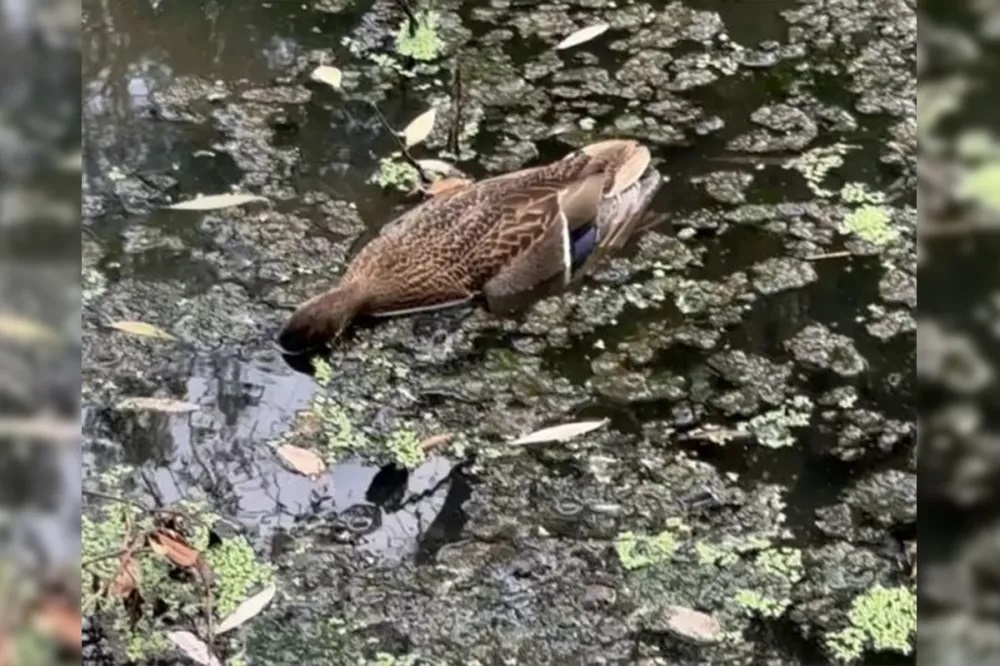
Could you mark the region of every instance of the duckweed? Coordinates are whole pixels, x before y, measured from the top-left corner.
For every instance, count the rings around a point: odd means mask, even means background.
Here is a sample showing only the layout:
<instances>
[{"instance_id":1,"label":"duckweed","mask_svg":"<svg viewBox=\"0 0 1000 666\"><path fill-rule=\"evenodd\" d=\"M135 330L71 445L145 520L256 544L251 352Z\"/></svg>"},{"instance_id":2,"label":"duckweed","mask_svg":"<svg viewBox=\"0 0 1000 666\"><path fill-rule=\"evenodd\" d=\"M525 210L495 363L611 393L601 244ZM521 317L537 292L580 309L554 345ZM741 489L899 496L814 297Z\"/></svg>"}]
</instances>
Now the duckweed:
<instances>
[{"instance_id":1,"label":"duckweed","mask_svg":"<svg viewBox=\"0 0 1000 666\"><path fill-rule=\"evenodd\" d=\"M642 568L658 564L669 560L677 550L678 545L674 535L669 529L652 536L638 535L630 531L624 532L617 537L616 544L616 549L623 567L629 570Z\"/></svg>"},{"instance_id":2,"label":"duckweed","mask_svg":"<svg viewBox=\"0 0 1000 666\"><path fill-rule=\"evenodd\" d=\"M1000 162L991 162L975 168L966 174L959 185L958 195L961 199L974 202L994 212L1000 213Z\"/></svg>"},{"instance_id":3,"label":"duckweed","mask_svg":"<svg viewBox=\"0 0 1000 666\"><path fill-rule=\"evenodd\" d=\"M395 156L391 156L380 160L379 169L373 174L369 180L380 187L404 190L411 188L418 182L419 174L415 167Z\"/></svg>"},{"instance_id":4,"label":"duckweed","mask_svg":"<svg viewBox=\"0 0 1000 666\"><path fill-rule=\"evenodd\" d=\"M420 465L425 459L424 451L420 447L420 440L413 432L406 430L402 430L394 433L388 442L387 447L397 463L402 466L408 468L414 468Z\"/></svg>"},{"instance_id":5,"label":"duckweed","mask_svg":"<svg viewBox=\"0 0 1000 666\"><path fill-rule=\"evenodd\" d=\"M769 448L780 448L792 446L796 440L790 429L808 426L810 422L813 405L812 401L806 396L794 396L789 403L783 405L779 408L759 415L751 419L746 425L748 429L756 438L759 443Z\"/></svg>"},{"instance_id":6,"label":"duckweed","mask_svg":"<svg viewBox=\"0 0 1000 666\"><path fill-rule=\"evenodd\" d=\"M439 16L437 12L427 11L416 13L416 28L411 30L410 20L404 20L397 30L395 43L397 52L404 57L410 57L420 61L429 61L435 59L441 52L443 48L443 43L438 33Z\"/></svg>"},{"instance_id":7,"label":"duckweed","mask_svg":"<svg viewBox=\"0 0 1000 666\"><path fill-rule=\"evenodd\" d=\"M848 618L850 626L826 636L826 645L831 654L840 662L850 662L858 660L869 646L877 651L893 651L908 655L913 651L912 640L916 632L917 612L917 600L913 590L902 587L886 588L877 584L867 592L854 599Z\"/></svg>"},{"instance_id":8,"label":"duckweed","mask_svg":"<svg viewBox=\"0 0 1000 666\"><path fill-rule=\"evenodd\" d=\"M866 241L876 245L885 245L898 238L899 232L891 226L891 217L887 208L875 205L865 205L857 209L846 218L843 228L845 232L852 233Z\"/></svg>"}]
</instances>

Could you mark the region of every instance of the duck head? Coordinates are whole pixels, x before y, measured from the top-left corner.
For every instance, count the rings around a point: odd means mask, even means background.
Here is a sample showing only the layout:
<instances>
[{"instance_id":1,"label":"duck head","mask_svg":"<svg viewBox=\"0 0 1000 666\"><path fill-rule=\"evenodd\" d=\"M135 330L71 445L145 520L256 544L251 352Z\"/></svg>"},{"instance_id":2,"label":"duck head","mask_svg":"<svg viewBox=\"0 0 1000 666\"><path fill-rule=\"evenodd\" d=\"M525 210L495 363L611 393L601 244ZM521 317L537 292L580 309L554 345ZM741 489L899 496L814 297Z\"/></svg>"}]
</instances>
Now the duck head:
<instances>
[{"instance_id":1,"label":"duck head","mask_svg":"<svg viewBox=\"0 0 1000 666\"><path fill-rule=\"evenodd\" d=\"M277 336L277 341L285 355L294 355L307 354L321 349L341 334L361 311L364 305L363 292L357 284L342 284L302 303L284 323Z\"/></svg>"}]
</instances>

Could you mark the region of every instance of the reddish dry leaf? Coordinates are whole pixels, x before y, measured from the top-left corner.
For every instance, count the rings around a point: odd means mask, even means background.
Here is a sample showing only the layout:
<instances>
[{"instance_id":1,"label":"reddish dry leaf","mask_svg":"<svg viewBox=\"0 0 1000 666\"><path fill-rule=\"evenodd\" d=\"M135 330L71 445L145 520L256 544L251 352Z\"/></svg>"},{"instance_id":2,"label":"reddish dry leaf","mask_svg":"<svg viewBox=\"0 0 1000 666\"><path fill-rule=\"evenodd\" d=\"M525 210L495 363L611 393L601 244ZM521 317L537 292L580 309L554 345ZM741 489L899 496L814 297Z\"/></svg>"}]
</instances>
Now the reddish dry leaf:
<instances>
[{"instance_id":1,"label":"reddish dry leaf","mask_svg":"<svg viewBox=\"0 0 1000 666\"><path fill-rule=\"evenodd\" d=\"M296 471L306 476L313 478L320 476L326 469L324 461L315 453L309 450L289 444L284 444L276 449L276 453L291 467Z\"/></svg>"},{"instance_id":2,"label":"reddish dry leaf","mask_svg":"<svg viewBox=\"0 0 1000 666\"><path fill-rule=\"evenodd\" d=\"M116 598L123 599L127 598L130 594L138 588L140 576L140 571L138 563L131 553L125 553L121 560L117 575L110 585L109 590L110 595Z\"/></svg>"},{"instance_id":3,"label":"reddish dry leaf","mask_svg":"<svg viewBox=\"0 0 1000 666\"><path fill-rule=\"evenodd\" d=\"M82 647L82 616L80 610L64 599L57 597L51 597L41 601L33 614L33 624L38 631L49 636L66 648L76 651L80 651Z\"/></svg>"},{"instance_id":4,"label":"reddish dry leaf","mask_svg":"<svg viewBox=\"0 0 1000 666\"><path fill-rule=\"evenodd\" d=\"M450 442L453 438L453 433L443 433L425 438L420 442L419 446L424 452L428 452L434 450L443 446Z\"/></svg>"},{"instance_id":5,"label":"reddish dry leaf","mask_svg":"<svg viewBox=\"0 0 1000 666\"><path fill-rule=\"evenodd\" d=\"M187 568L195 567L200 559L200 553L189 545L185 538L175 531L164 528L159 528L149 535L149 543L152 550L178 567Z\"/></svg>"}]
</instances>

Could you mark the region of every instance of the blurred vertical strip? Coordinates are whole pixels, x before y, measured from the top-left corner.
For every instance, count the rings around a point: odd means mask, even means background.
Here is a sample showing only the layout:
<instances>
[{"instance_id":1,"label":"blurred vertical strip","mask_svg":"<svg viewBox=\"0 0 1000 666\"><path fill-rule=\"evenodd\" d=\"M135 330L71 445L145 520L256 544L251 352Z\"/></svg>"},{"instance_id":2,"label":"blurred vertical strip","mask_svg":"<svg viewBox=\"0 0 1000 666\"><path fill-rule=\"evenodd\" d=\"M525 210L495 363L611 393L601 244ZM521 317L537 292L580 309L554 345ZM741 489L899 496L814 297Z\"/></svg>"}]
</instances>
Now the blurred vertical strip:
<instances>
[{"instance_id":1,"label":"blurred vertical strip","mask_svg":"<svg viewBox=\"0 0 1000 666\"><path fill-rule=\"evenodd\" d=\"M0 287L0 665L75 663L80 661L81 634L79 577L81 460L79 428L81 335L80 330L81 87L80 32L81 12L79 0L0 0Z\"/></svg>"},{"instance_id":2,"label":"blurred vertical strip","mask_svg":"<svg viewBox=\"0 0 1000 666\"><path fill-rule=\"evenodd\" d=\"M920 0L918 35L919 310L917 363L920 392L919 501L919 655L921 664L1000 664L1000 625L997 621L1000 580L1000 286L1000 3L996 0Z\"/></svg>"}]
</instances>

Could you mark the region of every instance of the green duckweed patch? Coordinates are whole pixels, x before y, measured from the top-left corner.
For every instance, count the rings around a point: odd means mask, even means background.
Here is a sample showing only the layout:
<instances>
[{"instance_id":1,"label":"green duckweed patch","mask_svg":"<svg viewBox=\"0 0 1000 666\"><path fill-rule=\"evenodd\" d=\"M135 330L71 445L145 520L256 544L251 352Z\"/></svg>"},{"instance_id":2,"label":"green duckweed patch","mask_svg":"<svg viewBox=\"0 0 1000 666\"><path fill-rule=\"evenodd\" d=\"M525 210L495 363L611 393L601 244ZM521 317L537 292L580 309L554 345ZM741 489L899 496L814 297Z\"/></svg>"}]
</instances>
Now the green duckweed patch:
<instances>
[{"instance_id":1,"label":"green duckweed patch","mask_svg":"<svg viewBox=\"0 0 1000 666\"><path fill-rule=\"evenodd\" d=\"M400 56L411 57L419 61L428 61L433 60L441 54L444 44L438 32L439 16L437 12L431 11L416 12L416 26L412 27L408 19L403 21L397 29L395 40L396 49Z\"/></svg>"},{"instance_id":2,"label":"green duckweed patch","mask_svg":"<svg viewBox=\"0 0 1000 666\"><path fill-rule=\"evenodd\" d=\"M686 531L687 527L678 519L674 518L667 521L666 529L654 535L642 535L629 531L621 533L616 540L615 547L622 565L625 569L632 570L658 565L670 560L679 548L678 533Z\"/></svg>"},{"instance_id":3,"label":"green duckweed patch","mask_svg":"<svg viewBox=\"0 0 1000 666\"><path fill-rule=\"evenodd\" d=\"M137 568L137 590L143 604L130 612L121 600L99 596L97 592L86 594L83 600L84 612L102 617L112 642L118 642L130 659L138 661L148 660L173 649L166 636L166 631L187 627L198 633L204 627L205 593L201 580L192 575L177 576L174 566L147 547L135 552ZM187 538L190 546L201 553L211 572L211 586L215 622L230 613L246 598L274 580L274 569L270 564L260 559L246 538L239 535L223 538L213 535L213 528L221 518L202 502L184 501L170 508L186 518ZM148 533L157 527L153 514L129 503L107 502L99 505L94 512L82 517L82 560L87 563L84 569L84 590L92 590L92 582L102 585L113 579L119 569L119 558L107 556L120 550L130 534ZM99 483L107 493L120 489L120 481L134 473L130 466L118 466L102 476Z\"/></svg>"},{"instance_id":4,"label":"green duckweed patch","mask_svg":"<svg viewBox=\"0 0 1000 666\"><path fill-rule=\"evenodd\" d=\"M973 202L994 213L1000 213L1000 162L989 162L973 168L967 172L960 182L958 189L958 195L960 199Z\"/></svg>"},{"instance_id":5,"label":"green duckweed patch","mask_svg":"<svg viewBox=\"0 0 1000 666\"><path fill-rule=\"evenodd\" d=\"M386 189L409 190L419 181L419 174L416 168L401 159L400 155L395 154L380 160L378 170L373 173L368 181Z\"/></svg>"},{"instance_id":6,"label":"green duckweed patch","mask_svg":"<svg viewBox=\"0 0 1000 666\"><path fill-rule=\"evenodd\" d=\"M892 219L888 208L878 205L864 205L853 211L844 221L843 231L853 234L866 241L876 245L885 245L897 239L900 233L891 226Z\"/></svg>"},{"instance_id":7,"label":"green duckweed patch","mask_svg":"<svg viewBox=\"0 0 1000 666\"><path fill-rule=\"evenodd\" d=\"M772 618L780 617L792 603L790 596L792 588L803 578L804 574L801 551L796 548L771 548L759 552L754 562L756 583L753 588L742 588L736 591L735 603L745 609L763 617Z\"/></svg>"},{"instance_id":8,"label":"green duckweed patch","mask_svg":"<svg viewBox=\"0 0 1000 666\"><path fill-rule=\"evenodd\" d=\"M912 589L901 587L887 588L877 584L867 592L855 598L848 614L849 626L826 636L826 646L831 655L840 662L847 663L858 661L867 649L878 651L891 651L909 655L912 651L917 621L917 597Z\"/></svg>"}]
</instances>

